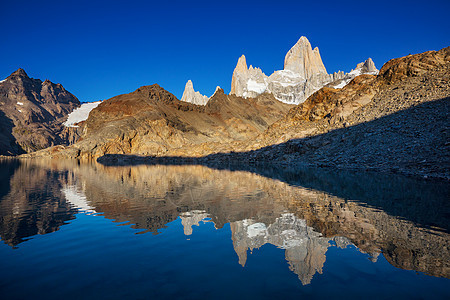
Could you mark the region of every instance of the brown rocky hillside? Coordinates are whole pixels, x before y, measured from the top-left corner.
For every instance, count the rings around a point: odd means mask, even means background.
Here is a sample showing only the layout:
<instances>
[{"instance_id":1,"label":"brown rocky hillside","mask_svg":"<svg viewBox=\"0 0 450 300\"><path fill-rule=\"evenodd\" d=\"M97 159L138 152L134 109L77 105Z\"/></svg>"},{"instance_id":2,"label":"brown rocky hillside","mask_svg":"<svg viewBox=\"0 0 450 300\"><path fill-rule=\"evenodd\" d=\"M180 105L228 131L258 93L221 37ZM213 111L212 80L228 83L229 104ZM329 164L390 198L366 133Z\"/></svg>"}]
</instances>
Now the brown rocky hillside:
<instances>
[{"instance_id":1,"label":"brown rocky hillside","mask_svg":"<svg viewBox=\"0 0 450 300\"><path fill-rule=\"evenodd\" d=\"M67 115L80 105L80 101L60 84L54 84L48 80L42 81L38 79L30 78L23 69L18 69L7 78L0 83L0 155L15 155L38 150L55 145L63 144L67 144L70 136L69 130L63 126L63 122L67 119Z\"/></svg>"},{"instance_id":2,"label":"brown rocky hillside","mask_svg":"<svg viewBox=\"0 0 450 300\"><path fill-rule=\"evenodd\" d=\"M253 138L260 134L271 124L283 116L292 106L278 101L271 95L265 94L253 99L245 99L231 95L225 95L220 88L205 106L201 106L180 101L172 94L155 84L150 86L144 86L129 94L117 96L103 102L91 112L88 119L84 125L85 134L77 144L69 147L55 147L35 154L32 156L54 156L76 158L95 158L108 154L165 155L174 149L188 148L200 144L227 144L237 141L242 141Z\"/></svg>"}]
</instances>

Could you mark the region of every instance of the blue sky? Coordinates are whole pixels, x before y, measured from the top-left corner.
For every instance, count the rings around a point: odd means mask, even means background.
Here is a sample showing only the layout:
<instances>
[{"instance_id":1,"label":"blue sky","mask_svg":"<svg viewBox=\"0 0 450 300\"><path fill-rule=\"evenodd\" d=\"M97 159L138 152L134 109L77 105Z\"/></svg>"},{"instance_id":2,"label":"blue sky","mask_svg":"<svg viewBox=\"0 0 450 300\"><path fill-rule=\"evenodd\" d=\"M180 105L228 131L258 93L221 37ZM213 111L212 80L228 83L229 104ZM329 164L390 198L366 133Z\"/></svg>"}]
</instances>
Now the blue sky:
<instances>
[{"instance_id":1,"label":"blue sky","mask_svg":"<svg viewBox=\"0 0 450 300\"><path fill-rule=\"evenodd\" d=\"M248 65L259 66L268 76L275 70L282 69L285 54L302 35L307 36L313 47L319 47L323 61L329 73L340 70L348 72L359 62L371 56L378 68L389 59L430 50L437 50L450 45L449 0L407 1L282 1L176 1L44 1L0 1L0 79L4 78L19 67L24 68L31 77L59 82L82 101L94 101L133 91L140 86L157 83L180 98L187 80L192 79L195 89L206 95L212 94L218 84L229 93L232 73L240 54L246 54Z\"/></svg>"}]
</instances>

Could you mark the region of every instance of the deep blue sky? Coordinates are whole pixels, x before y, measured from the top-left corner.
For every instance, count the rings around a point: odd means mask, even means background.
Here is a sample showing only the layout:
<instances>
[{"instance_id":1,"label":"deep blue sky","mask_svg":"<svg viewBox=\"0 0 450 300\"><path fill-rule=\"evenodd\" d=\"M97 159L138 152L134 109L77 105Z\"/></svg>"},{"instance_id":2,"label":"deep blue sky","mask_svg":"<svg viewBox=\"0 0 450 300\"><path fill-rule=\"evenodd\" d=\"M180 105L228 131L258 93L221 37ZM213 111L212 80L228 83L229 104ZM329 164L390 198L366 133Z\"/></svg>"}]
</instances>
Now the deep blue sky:
<instances>
[{"instance_id":1,"label":"deep blue sky","mask_svg":"<svg viewBox=\"0 0 450 300\"><path fill-rule=\"evenodd\" d=\"M405 1L263 1L122 1L43 1L0 1L0 79L4 78L19 67L24 68L31 77L59 82L82 101L106 99L119 94L132 92L140 86L158 83L180 99L187 79L193 80L194 88L203 94L211 95L218 84L229 93L232 73L239 56L245 53L248 65L259 66L268 76L276 69L282 69L285 54L303 34L307 36L313 47L319 47L323 61L329 73L340 70L349 71L359 62L371 56L378 68L391 58L432 50L437 50L450 45L449 0Z\"/></svg>"}]
</instances>

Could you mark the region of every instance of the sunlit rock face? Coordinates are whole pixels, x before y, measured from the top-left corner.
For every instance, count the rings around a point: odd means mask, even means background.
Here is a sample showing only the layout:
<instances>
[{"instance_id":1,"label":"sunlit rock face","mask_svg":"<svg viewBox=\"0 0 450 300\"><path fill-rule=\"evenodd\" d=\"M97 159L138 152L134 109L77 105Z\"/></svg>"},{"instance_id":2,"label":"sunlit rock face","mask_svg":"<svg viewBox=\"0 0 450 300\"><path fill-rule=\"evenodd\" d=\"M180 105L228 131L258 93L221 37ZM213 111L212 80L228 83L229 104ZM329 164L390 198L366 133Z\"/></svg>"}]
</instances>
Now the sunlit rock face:
<instances>
[{"instance_id":1,"label":"sunlit rock face","mask_svg":"<svg viewBox=\"0 0 450 300\"><path fill-rule=\"evenodd\" d=\"M209 99L209 97L203 95L199 92L194 90L193 84L191 80L187 80L189 81L186 84L185 89L182 96L181 101L188 102L193 104L202 105L206 105Z\"/></svg>"},{"instance_id":2,"label":"sunlit rock face","mask_svg":"<svg viewBox=\"0 0 450 300\"><path fill-rule=\"evenodd\" d=\"M253 98L262 93L266 90L268 77L263 73L261 69L251 66L247 68L246 58L243 54L239 59L233 74L230 93L235 95L247 98Z\"/></svg>"},{"instance_id":3,"label":"sunlit rock face","mask_svg":"<svg viewBox=\"0 0 450 300\"><path fill-rule=\"evenodd\" d=\"M302 77L306 79L321 74L327 74L327 72L320 55L318 47L313 50L309 41L306 37L302 36L294 46L290 49L286 55L284 63L284 70L289 70L300 75Z\"/></svg>"},{"instance_id":4,"label":"sunlit rock face","mask_svg":"<svg viewBox=\"0 0 450 300\"><path fill-rule=\"evenodd\" d=\"M310 43L306 37L302 36L298 41L288 52L285 57L284 64L284 69L276 71L269 76L265 75L261 69L252 67L247 68L246 58L243 54L239 59L232 77L231 94L247 98L252 98L264 92L273 94L276 99L285 103L292 104L298 104L303 102L312 94L324 86L332 82L339 81L345 78L347 83L356 76L356 72L350 75L340 71L329 75L324 65L317 47L313 49ZM359 75L363 74L372 73L376 70L372 60L366 63L364 68L358 64ZM337 86L341 82L336 82Z\"/></svg>"}]
</instances>

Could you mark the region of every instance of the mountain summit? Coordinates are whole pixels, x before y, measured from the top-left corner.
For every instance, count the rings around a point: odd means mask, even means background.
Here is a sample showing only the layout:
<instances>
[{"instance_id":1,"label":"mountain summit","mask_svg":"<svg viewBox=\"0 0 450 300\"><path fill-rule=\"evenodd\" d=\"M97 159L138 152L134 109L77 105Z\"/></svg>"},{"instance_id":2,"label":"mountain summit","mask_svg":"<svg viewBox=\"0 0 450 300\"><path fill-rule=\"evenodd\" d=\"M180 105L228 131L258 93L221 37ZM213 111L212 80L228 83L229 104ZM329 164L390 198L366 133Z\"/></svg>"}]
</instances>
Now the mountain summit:
<instances>
[{"instance_id":1,"label":"mountain summit","mask_svg":"<svg viewBox=\"0 0 450 300\"><path fill-rule=\"evenodd\" d=\"M199 92L194 90L193 84L191 80L188 80L185 86L185 89L181 99L181 101L192 103L198 105L206 105L209 99L209 97L203 95Z\"/></svg>"},{"instance_id":2,"label":"mountain summit","mask_svg":"<svg viewBox=\"0 0 450 300\"><path fill-rule=\"evenodd\" d=\"M62 124L67 117L67 115L80 105L80 101L60 84L55 84L48 80L43 81L39 79L30 78L24 70L20 68L14 72L4 80L0 81L0 155L16 155L26 152L30 152L45 148L57 144L68 144L68 137Z\"/></svg>"},{"instance_id":3,"label":"mountain summit","mask_svg":"<svg viewBox=\"0 0 450 300\"><path fill-rule=\"evenodd\" d=\"M24 77L29 78L27 74L24 69L20 68L19 69L13 72L8 78L15 77Z\"/></svg>"},{"instance_id":4,"label":"mountain summit","mask_svg":"<svg viewBox=\"0 0 450 300\"><path fill-rule=\"evenodd\" d=\"M298 74L305 79L310 78L315 75L320 74L327 74L327 72L320 55L318 47L313 50L311 45L308 39L303 35L298 41L288 52L285 57L284 66L284 70L289 70Z\"/></svg>"}]
</instances>

